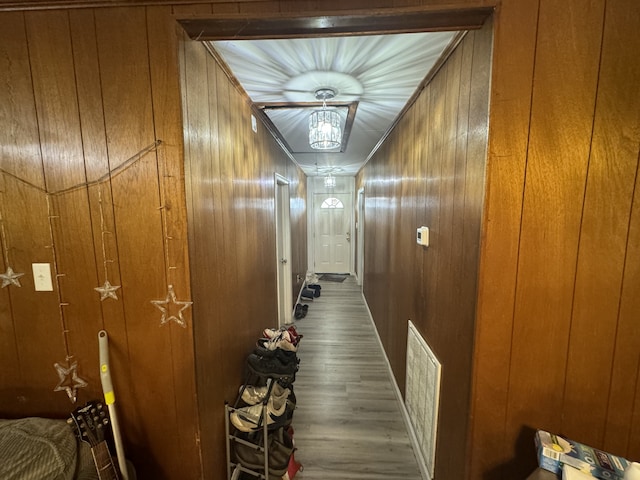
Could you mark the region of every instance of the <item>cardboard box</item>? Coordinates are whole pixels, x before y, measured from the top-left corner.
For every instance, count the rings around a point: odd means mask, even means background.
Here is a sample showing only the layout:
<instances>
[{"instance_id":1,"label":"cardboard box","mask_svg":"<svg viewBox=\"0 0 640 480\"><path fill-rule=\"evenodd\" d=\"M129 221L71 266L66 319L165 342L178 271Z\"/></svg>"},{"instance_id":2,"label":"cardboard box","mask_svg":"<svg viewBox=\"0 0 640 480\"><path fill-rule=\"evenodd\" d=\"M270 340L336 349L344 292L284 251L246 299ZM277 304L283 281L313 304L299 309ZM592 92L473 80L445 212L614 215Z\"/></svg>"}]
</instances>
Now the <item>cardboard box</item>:
<instances>
[{"instance_id":1,"label":"cardboard box","mask_svg":"<svg viewBox=\"0 0 640 480\"><path fill-rule=\"evenodd\" d=\"M585 445L542 430L537 430L535 438L539 464L541 468L559 474L564 464L569 465L596 478L603 480L622 480L625 469L629 462L624 459Z\"/></svg>"}]
</instances>

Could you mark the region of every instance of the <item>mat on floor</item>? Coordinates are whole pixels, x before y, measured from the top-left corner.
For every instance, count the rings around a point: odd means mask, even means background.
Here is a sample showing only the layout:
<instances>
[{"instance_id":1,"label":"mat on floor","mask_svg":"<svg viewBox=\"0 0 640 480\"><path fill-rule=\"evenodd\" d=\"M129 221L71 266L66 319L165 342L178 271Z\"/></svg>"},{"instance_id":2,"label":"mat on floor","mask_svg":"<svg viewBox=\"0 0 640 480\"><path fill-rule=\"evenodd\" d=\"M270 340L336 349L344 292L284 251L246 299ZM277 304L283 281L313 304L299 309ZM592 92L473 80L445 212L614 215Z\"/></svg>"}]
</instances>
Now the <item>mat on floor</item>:
<instances>
[{"instance_id":1,"label":"mat on floor","mask_svg":"<svg viewBox=\"0 0 640 480\"><path fill-rule=\"evenodd\" d=\"M349 277L349 274L324 274L320 275L319 280L326 281L337 282L341 283L342 282L347 278Z\"/></svg>"}]
</instances>

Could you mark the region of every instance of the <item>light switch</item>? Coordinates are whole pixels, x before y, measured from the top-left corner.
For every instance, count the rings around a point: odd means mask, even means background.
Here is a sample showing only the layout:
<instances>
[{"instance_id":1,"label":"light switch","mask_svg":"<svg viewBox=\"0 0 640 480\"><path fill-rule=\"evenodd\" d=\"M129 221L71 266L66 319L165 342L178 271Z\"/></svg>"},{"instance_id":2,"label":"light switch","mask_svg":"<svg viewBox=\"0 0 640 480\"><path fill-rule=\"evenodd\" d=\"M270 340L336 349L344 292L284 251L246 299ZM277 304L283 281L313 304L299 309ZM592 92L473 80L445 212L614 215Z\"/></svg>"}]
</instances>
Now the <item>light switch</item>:
<instances>
[{"instance_id":1,"label":"light switch","mask_svg":"<svg viewBox=\"0 0 640 480\"><path fill-rule=\"evenodd\" d=\"M53 286L52 281L50 263L33 263L32 266L34 281L35 291L53 291Z\"/></svg>"}]
</instances>

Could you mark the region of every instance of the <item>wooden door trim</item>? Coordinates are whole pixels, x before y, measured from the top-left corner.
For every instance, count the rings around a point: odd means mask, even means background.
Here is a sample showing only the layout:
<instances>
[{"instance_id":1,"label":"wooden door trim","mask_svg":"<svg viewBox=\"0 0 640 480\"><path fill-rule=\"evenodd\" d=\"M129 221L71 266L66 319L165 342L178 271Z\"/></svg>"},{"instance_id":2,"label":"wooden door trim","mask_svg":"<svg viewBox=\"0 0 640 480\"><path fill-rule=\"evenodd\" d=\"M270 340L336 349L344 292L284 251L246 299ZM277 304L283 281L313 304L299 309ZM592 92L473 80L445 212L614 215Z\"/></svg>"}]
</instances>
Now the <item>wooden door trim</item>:
<instances>
[{"instance_id":1,"label":"wooden door trim","mask_svg":"<svg viewBox=\"0 0 640 480\"><path fill-rule=\"evenodd\" d=\"M492 14L494 10L493 6L454 8L430 7L341 12L336 14L330 14L307 16L279 14L275 16L266 16L252 17L245 15L228 14L224 15L203 15L189 14L176 16L177 20L191 39L202 41L290 38L307 38L346 35L362 35L479 29Z\"/></svg>"}]
</instances>

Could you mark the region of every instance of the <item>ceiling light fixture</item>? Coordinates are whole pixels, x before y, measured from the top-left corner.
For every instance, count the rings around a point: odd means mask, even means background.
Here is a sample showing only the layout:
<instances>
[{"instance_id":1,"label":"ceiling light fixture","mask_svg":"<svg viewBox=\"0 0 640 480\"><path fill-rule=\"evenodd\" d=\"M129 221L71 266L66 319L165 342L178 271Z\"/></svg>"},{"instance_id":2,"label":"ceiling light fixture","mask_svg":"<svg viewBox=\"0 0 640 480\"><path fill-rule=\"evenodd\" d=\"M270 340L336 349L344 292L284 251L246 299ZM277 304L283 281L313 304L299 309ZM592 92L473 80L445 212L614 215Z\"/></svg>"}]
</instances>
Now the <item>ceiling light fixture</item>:
<instances>
[{"instance_id":1,"label":"ceiling light fixture","mask_svg":"<svg viewBox=\"0 0 640 480\"><path fill-rule=\"evenodd\" d=\"M336 178L331 175L331 173L330 172L328 176L324 178L324 184L325 188L334 188L336 185Z\"/></svg>"},{"instance_id":2,"label":"ceiling light fixture","mask_svg":"<svg viewBox=\"0 0 640 480\"><path fill-rule=\"evenodd\" d=\"M326 101L334 98L336 94L335 90L328 88L324 88L315 91L315 98L323 102L322 109L312 112L309 118L309 144L311 148L319 150L326 150L340 147L342 140L342 132L340 124L340 115L334 110L328 110L326 106Z\"/></svg>"}]
</instances>

